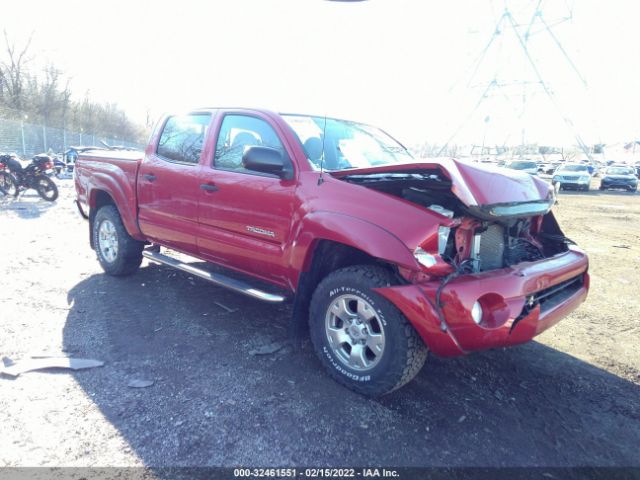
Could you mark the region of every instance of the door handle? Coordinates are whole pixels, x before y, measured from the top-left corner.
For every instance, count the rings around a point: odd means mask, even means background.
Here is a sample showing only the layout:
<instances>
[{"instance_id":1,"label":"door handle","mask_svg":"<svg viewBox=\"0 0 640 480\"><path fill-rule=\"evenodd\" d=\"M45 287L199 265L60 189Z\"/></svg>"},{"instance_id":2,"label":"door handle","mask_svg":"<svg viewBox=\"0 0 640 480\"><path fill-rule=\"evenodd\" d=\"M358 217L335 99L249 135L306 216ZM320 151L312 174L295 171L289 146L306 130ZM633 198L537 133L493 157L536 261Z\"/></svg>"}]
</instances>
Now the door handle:
<instances>
[{"instance_id":1,"label":"door handle","mask_svg":"<svg viewBox=\"0 0 640 480\"><path fill-rule=\"evenodd\" d=\"M145 179L151 182L155 181L157 177L155 175L151 174L145 174L143 175Z\"/></svg>"},{"instance_id":2,"label":"door handle","mask_svg":"<svg viewBox=\"0 0 640 480\"><path fill-rule=\"evenodd\" d=\"M218 191L219 189L218 187L212 184L201 184L200 187L203 190L213 192Z\"/></svg>"}]
</instances>

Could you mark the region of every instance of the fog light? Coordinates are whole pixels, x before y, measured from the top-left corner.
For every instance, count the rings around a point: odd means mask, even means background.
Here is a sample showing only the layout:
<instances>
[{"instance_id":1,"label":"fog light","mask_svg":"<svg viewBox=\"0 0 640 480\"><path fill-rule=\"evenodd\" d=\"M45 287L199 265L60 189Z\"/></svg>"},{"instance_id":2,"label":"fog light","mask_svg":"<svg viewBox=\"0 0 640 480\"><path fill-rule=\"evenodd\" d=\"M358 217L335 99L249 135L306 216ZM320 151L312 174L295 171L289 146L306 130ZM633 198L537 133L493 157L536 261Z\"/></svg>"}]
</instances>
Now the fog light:
<instances>
[{"instance_id":1,"label":"fog light","mask_svg":"<svg viewBox=\"0 0 640 480\"><path fill-rule=\"evenodd\" d=\"M476 301L473 306L471 311L471 315L475 323L479 325L480 324L482 320L483 312L481 305L478 301Z\"/></svg>"}]
</instances>

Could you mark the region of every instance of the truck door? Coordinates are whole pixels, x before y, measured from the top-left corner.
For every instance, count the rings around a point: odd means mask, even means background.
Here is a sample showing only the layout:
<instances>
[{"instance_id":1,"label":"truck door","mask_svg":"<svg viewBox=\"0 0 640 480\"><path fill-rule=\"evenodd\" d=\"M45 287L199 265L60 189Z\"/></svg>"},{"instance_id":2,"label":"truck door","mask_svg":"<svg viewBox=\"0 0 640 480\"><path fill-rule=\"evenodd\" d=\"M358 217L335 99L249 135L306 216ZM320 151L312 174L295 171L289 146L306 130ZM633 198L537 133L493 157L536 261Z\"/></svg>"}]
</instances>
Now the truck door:
<instances>
[{"instance_id":1,"label":"truck door","mask_svg":"<svg viewBox=\"0 0 640 480\"><path fill-rule=\"evenodd\" d=\"M286 265L284 248L289 237L296 184L295 178L284 180L275 175L255 172L244 169L242 163L243 147L254 145L268 146L280 150L293 170L289 154L282 140L267 118L258 114L252 115L226 113L219 123L213 158L206 161L201 171L201 187L198 208L199 233L198 246L201 256L218 263L261 277L266 280L286 286Z\"/></svg>"},{"instance_id":2,"label":"truck door","mask_svg":"<svg viewBox=\"0 0 640 480\"><path fill-rule=\"evenodd\" d=\"M197 204L200 192L199 187L199 162L206 134L211 118L211 113L197 113L181 116L171 116L165 122L154 151L148 152L139 169L137 188L139 213L138 217L141 230L148 238L161 244L175 248L186 253L197 254Z\"/></svg>"}]
</instances>

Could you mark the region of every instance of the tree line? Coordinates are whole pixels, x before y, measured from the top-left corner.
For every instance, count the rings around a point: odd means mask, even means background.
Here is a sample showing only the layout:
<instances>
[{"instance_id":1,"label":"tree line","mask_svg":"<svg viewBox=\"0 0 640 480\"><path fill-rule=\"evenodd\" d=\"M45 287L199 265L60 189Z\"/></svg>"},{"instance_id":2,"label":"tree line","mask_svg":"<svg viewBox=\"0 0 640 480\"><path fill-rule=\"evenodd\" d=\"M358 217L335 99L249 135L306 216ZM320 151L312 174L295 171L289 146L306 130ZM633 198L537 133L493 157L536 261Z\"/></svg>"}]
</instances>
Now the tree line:
<instances>
[{"instance_id":1,"label":"tree line","mask_svg":"<svg viewBox=\"0 0 640 480\"><path fill-rule=\"evenodd\" d=\"M65 79L59 69L50 63L42 70L32 69L33 59L30 53L31 37L21 46L10 40L4 30L4 50L0 52L0 117L44 125L74 131L84 131L98 135L143 143L145 135L145 128L133 122L117 104L111 102L103 103L93 102L87 93L82 100L73 99L69 79Z\"/></svg>"}]
</instances>

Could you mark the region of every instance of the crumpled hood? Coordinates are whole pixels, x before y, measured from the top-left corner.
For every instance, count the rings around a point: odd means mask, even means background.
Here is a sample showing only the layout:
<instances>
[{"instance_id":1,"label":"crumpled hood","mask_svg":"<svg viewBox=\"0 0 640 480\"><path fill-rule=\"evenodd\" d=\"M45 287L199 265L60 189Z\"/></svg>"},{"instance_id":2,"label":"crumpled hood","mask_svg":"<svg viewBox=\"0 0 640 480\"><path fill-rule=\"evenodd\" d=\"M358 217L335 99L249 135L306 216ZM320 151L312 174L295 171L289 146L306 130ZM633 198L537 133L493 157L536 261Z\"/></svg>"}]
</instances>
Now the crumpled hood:
<instances>
[{"instance_id":1,"label":"crumpled hood","mask_svg":"<svg viewBox=\"0 0 640 480\"><path fill-rule=\"evenodd\" d=\"M455 159L435 159L431 162L409 163L389 165L379 167L359 168L330 172L332 176L339 178L349 175L357 175L395 173L410 173L414 171L439 169L444 175L450 179L452 192L468 207L479 207L491 205L526 203L548 201L553 200L553 189L548 183L527 173L514 170L471 163Z\"/></svg>"}]
</instances>

